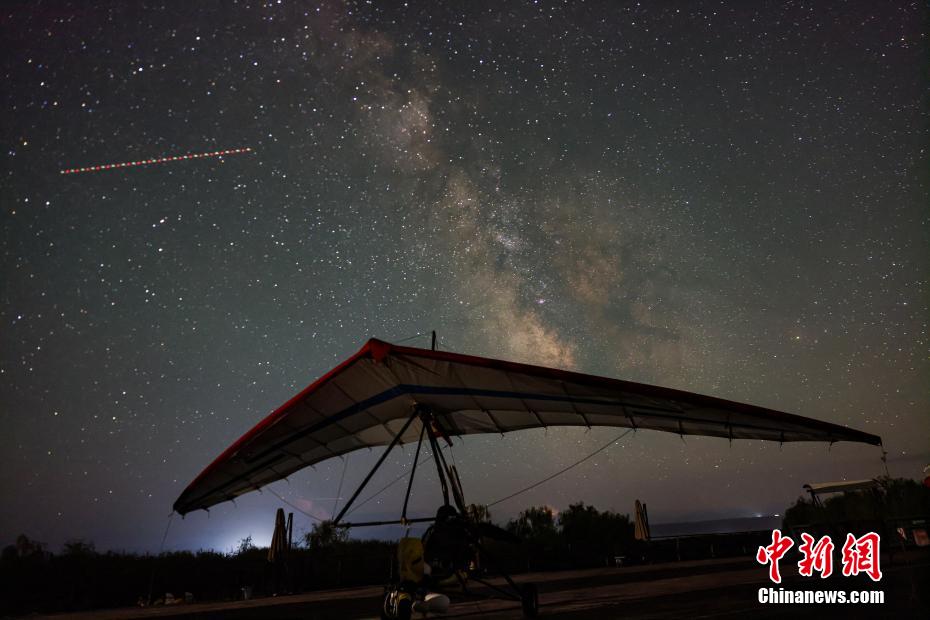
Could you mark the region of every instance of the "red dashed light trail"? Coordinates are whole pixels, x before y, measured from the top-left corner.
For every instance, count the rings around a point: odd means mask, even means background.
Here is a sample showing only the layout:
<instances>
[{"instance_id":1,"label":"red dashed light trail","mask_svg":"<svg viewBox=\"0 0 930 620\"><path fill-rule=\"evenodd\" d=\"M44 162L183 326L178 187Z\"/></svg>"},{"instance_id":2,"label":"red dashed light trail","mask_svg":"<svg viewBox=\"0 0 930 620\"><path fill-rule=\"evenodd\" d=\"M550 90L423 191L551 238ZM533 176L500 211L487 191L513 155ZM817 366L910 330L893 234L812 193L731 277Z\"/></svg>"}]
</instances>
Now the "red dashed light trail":
<instances>
[{"instance_id":1,"label":"red dashed light trail","mask_svg":"<svg viewBox=\"0 0 930 620\"><path fill-rule=\"evenodd\" d=\"M169 162L240 154L251 152L252 148L246 147L247 148L230 149L204 153L189 154L133 161L90 166L86 167L66 169L59 172L63 175L89 172L93 172L130 167L151 165Z\"/></svg>"}]
</instances>

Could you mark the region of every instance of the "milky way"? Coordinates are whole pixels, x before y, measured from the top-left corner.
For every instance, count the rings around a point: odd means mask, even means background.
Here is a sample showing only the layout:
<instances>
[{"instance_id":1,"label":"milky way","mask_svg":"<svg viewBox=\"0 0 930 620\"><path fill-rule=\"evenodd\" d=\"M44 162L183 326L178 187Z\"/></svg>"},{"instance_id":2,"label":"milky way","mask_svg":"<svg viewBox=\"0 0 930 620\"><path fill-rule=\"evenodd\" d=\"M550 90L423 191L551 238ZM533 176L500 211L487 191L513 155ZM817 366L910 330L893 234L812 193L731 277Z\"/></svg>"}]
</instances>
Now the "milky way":
<instances>
[{"instance_id":1,"label":"milky way","mask_svg":"<svg viewBox=\"0 0 930 620\"><path fill-rule=\"evenodd\" d=\"M0 292L1 544L23 532L56 548L67 538L90 538L100 548L157 549L174 498L207 463L263 416L374 336L395 341L436 328L446 349L547 365L695 391L853 426L884 437L891 474L915 477L930 459L928 143L926 6L922 2L780 3L318 3L282 2L123 3L98 10L80 2L6 5L2 10L3 60L2 288ZM879 449L857 445L797 446L667 436L642 430L563 477L492 509L498 521L533 503L563 508L576 500L628 513L636 497L648 502L653 522L779 513L809 482L883 474ZM616 430L551 429L462 440L454 450L469 501L488 502L535 481L601 446ZM265 492L174 522L169 548L229 547L246 534L267 543L280 500ZM313 514L331 514L345 464L337 460L273 486L274 492ZM77 175L58 174L71 167L244 147L250 154ZM402 499L390 491L359 510L369 517L397 516ZM414 488L415 511L430 513L438 496L426 472ZM343 490L359 480L377 455L350 455ZM375 489L403 471L413 452L392 456Z\"/></svg>"}]
</instances>

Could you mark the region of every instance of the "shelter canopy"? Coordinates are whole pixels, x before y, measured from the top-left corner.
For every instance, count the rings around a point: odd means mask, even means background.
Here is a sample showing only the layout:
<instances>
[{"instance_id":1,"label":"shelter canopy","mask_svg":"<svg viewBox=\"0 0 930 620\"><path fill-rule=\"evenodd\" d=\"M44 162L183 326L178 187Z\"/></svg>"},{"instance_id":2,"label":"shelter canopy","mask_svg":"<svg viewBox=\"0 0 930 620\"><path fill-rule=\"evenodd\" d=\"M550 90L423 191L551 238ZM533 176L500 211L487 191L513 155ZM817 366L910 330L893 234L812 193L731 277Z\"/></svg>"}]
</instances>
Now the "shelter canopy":
<instances>
[{"instance_id":1,"label":"shelter canopy","mask_svg":"<svg viewBox=\"0 0 930 620\"><path fill-rule=\"evenodd\" d=\"M844 492L869 489L879 486L879 482L874 479L867 479L865 480L860 480L833 482L815 483L805 484L803 488L813 495L828 493Z\"/></svg>"},{"instance_id":2,"label":"shelter canopy","mask_svg":"<svg viewBox=\"0 0 930 620\"><path fill-rule=\"evenodd\" d=\"M416 405L429 408L442 432L449 436L483 433L499 433L550 426L606 426L656 430L681 434L779 441L852 441L878 445L882 440L877 436L834 424L764 408L666 388L536 366L446 352L401 346L371 339L361 350L286 402L228 448L189 485L173 505L181 515L231 499L285 477L305 467L361 448L388 445L409 419ZM422 424L418 419L405 430L400 442L417 442Z\"/></svg>"}]
</instances>

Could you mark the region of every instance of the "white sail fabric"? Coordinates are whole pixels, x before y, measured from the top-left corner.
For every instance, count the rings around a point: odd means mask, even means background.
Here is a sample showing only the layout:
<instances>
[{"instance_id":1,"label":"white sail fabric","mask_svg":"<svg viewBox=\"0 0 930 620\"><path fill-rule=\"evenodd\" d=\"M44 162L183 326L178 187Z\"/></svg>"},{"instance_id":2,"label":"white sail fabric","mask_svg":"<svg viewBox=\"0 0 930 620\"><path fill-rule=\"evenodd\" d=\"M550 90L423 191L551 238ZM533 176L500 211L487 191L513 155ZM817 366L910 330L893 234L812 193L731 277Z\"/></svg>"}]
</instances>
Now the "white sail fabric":
<instances>
[{"instance_id":1,"label":"white sail fabric","mask_svg":"<svg viewBox=\"0 0 930 620\"><path fill-rule=\"evenodd\" d=\"M411 416L416 405L430 408L442 432L450 436L480 433L499 433L550 426L607 426L657 430L681 434L779 441L853 441L879 445L880 437L817 420L687 392L554 369L446 352L399 346L372 339L352 357L288 401L232 445L200 474L180 496L173 507L181 514L211 506L263 486L310 465L361 448L389 444ZM416 442L421 433L418 419L408 426L400 442Z\"/></svg>"}]
</instances>

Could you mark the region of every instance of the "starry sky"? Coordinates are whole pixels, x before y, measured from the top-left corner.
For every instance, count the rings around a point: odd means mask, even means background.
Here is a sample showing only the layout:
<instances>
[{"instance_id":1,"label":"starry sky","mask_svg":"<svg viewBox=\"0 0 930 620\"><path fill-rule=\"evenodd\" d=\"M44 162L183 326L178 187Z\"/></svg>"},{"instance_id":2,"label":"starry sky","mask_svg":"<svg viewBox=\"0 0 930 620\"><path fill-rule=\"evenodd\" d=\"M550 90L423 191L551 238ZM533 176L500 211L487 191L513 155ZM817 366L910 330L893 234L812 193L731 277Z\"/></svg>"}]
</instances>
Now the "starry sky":
<instances>
[{"instance_id":1,"label":"starry sky","mask_svg":"<svg viewBox=\"0 0 930 620\"><path fill-rule=\"evenodd\" d=\"M928 129L927 9L924 2L276 2L13 2L0 9L2 40L0 370L0 544L22 532L56 549L68 538L92 539L99 549L158 550L175 497L208 462L267 413L374 337L395 341L436 329L443 348L691 390L852 426L884 437L890 474L915 477L930 460ZM627 513L642 498L654 523L779 513L811 482L881 475L880 449L862 445L785 445L669 435L641 430L560 478L491 509L498 522L533 504L562 509L576 500ZM267 544L279 495L305 512L327 517L378 456L375 450L328 462L237 501L173 520L165 548L230 548L245 535ZM460 440L453 450L469 501L491 502L581 458L618 434L617 429L551 429ZM61 176L66 168L247 147L248 154ZM404 498L402 484L360 507L354 518L396 518ZM414 485L412 514L432 514L438 495L430 469ZM411 447L390 457L372 492L404 472L413 455ZM396 538L398 527L358 533ZM297 531L309 529L312 519L296 513ZM407 344L429 346L424 335Z\"/></svg>"}]
</instances>

